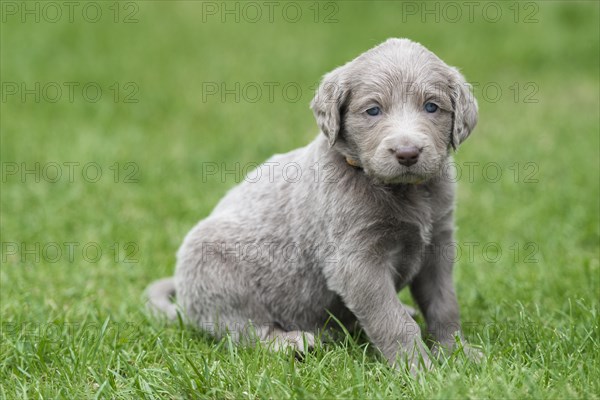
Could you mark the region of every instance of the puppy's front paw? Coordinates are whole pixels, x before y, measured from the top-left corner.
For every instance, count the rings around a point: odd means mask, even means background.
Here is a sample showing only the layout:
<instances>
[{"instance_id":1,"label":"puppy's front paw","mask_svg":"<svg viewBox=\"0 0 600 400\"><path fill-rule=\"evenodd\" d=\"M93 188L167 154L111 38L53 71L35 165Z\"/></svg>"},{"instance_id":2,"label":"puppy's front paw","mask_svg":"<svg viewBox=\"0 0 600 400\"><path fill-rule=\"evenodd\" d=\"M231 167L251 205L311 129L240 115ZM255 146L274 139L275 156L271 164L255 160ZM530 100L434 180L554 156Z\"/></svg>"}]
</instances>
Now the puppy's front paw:
<instances>
[{"instance_id":1,"label":"puppy's front paw","mask_svg":"<svg viewBox=\"0 0 600 400\"><path fill-rule=\"evenodd\" d=\"M484 358L485 356L483 352L475 347L472 346L468 344L464 343L462 346L462 350L467 358L472 361L477 363L481 362Z\"/></svg>"},{"instance_id":2,"label":"puppy's front paw","mask_svg":"<svg viewBox=\"0 0 600 400\"><path fill-rule=\"evenodd\" d=\"M417 376L421 373L432 369L434 364L425 350L425 347L421 345L416 345L414 349L409 352L399 355L394 367L399 370L408 370L413 377Z\"/></svg>"},{"instance_id":3,"label":"puppy's front paw","mask_svg":"<svg viewBox=\"0 0 600 400\"><path fill-rule=\"evenodd\" d=\"M419 359L412 362L411 361L410 367L410 371L411 375L416 376L420 373L428 371L432 369L433 369L433 364L430 358L425 354L423 354Z\"/></svg>"},{"instance_id":4,"label":"puppy's front paw","mask_svg":"<svg viewBox=\"0 0 600 400\"><path fill-rule=\"evenodd\" d=\"M448 343L444 344L436 343L432 346L431 352L434 357L439 360L449 357L456 352L462 352L469 360L477 363L481 361L484 357L484 353L475 347L471 346L463 340L458 339L456 342Z\"/></svg>"}]
</instances>

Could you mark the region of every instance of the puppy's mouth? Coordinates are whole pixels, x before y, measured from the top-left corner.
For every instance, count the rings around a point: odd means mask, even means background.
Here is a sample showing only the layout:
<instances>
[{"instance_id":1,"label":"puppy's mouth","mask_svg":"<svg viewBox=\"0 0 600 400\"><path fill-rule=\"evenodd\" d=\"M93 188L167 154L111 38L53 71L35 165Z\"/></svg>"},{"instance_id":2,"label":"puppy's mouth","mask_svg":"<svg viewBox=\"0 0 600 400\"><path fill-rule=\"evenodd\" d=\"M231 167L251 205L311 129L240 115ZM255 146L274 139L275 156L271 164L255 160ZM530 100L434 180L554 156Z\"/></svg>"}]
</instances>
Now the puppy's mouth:
<instances>
[{"instance_id":1,"label":"puppy's mouth","mask_svg":"<svg viewBox=\"0 0 600 400\"><path fill-rule=\"evenodd\" d=\"M422 183L430 178L430 174L425 173L419 170L416 165L411 167L402 167L401 169L397 167L384 171L377 171L370 169L365 169L366 174L370 176L377 181L385 185L408 184L418 184Z\"/></svg>"},{"instance_id":2,"label":"puppy's mouth","mask_svg":"<svg viewBox=\"0 0 600 400\"><path fill-rule=\"evenodd\" d=\"M401 174L386 178L384 183L389 184L419 184L427 180L429 177L419 173L413 172L409 170L401 172Z\"/></svg>"}]
</instances>

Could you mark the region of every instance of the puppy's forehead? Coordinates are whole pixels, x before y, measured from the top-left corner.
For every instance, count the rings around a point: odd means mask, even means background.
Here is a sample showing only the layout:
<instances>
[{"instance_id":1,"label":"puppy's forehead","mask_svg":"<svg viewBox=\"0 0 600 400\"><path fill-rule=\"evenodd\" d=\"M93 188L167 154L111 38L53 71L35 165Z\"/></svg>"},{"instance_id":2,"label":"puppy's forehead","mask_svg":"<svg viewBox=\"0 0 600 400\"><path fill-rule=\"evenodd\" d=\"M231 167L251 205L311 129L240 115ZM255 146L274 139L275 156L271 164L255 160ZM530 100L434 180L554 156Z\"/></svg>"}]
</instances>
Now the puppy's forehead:
<instances>
[{"instance_id":1,"label":"puppy's forehead","mask_svg":"<svg viewBox=\"0 0 600 400\"><path fill-rule=\"evenodd\" d=\"M353 76L360 78L352 80L357 84L356 89L380 89L393 87L400 89L410 84L416 84L420 86L447 84L449 80L449 67L433 53L421 45L406 39L391 39L364 53L351 62L351 69Z\"/></svg>"},{"instance_id":2,"label":"puppy's forehead","mask_svg":"<svg viewBox=\"0 0 600 400\"><path fill-rule=\"evenodd\" d=\"M400 64L413 64L417 63L441 61L436 55L420 44L406 39L390 39L367 51L356 58L356 61L378 61L383 63Z\"/></svg>"}]
</instances>

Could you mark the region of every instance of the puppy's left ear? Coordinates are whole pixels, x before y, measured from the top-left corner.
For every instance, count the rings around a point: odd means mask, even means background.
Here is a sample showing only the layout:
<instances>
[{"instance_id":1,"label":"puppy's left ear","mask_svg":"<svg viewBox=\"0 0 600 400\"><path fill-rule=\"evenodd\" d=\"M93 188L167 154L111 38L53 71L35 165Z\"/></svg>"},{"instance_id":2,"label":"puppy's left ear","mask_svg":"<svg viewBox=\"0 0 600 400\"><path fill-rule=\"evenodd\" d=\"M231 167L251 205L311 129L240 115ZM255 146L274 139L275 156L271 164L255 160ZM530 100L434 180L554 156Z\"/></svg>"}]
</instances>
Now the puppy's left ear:
<instances>
[{"instance_id":1,"label":"puppy's left ear","mask_svg":"<svg viewBox=\"0 0 600 400\"><path fill-rule=\"evenodd\" d=\"M318 89L314 97L311 102L310 106L315 116L318 125L323 134L327 137L330 147L334 145L339 135L342 125L342 114L341 110L348 97L349 87L344 77L345 66L342 66L325 75L322 80Z\"/></svg>"},{"instance_id":2,"label":"puppy's left ear","mask_svg":"<svg viewBox=\"0 0 600 400\"><path fill-rule=\"evenodd\" d=\"M472 86L468 83L460 72L456 69L452 68L453 73L451 87L451 97L454 109L453 114L453 124L451 138L451 145L455 151L461 143L465 141L477 124L478 118L478 105L472 91Z\"/></svg>"}]
</instances>

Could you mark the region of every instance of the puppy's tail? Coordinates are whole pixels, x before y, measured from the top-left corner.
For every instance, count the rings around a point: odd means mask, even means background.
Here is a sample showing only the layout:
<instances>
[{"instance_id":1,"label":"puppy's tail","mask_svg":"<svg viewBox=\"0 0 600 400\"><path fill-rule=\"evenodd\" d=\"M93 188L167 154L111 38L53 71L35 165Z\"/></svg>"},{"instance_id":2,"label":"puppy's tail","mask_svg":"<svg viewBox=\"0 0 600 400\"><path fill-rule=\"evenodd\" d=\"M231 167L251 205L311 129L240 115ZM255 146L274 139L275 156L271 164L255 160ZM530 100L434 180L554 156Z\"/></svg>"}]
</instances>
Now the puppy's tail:
<instances>
[{"instance_id":1,"label":"puppy's tail","mask_svg":"<svg viewBox=\"0 0 600 400\"><path fill-rule=\"evenodd\" d=\"M156 316L163 316L170 320L177 320L177 307L172 301L176 293L174 280L173 276L168 278L165 278L155 281L148 286L146 290L147 306Z\"/></svg>"}]
</instances>

